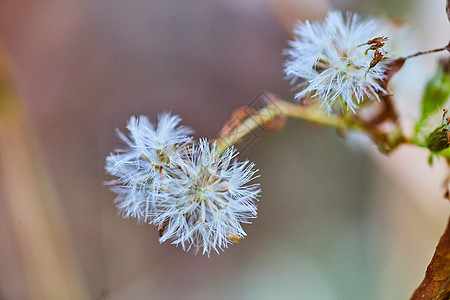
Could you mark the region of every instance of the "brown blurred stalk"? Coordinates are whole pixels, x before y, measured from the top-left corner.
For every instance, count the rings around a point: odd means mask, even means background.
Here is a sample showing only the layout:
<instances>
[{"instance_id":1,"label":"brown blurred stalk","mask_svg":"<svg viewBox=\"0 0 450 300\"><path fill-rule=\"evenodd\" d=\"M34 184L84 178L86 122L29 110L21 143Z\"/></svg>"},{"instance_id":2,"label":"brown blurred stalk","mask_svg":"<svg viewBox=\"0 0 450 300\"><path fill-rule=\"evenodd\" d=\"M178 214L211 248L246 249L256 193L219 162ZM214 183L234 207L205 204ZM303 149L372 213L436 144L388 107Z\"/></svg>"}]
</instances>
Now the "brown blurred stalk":
<instances>
[{"instance_id":1,"label":"brown blurred stalk","mask_svg":"<svg viewBox=\"0 0 450 300\"><path fill-rule=\"evenodd\" d=\"M75 261L74 255L67 229L54 191L50 183L48 173L41 161L29 122L22 103L9 78L4 53L0 50L0 177L3 181L4 194L9 207L14 226L16 239L20 253L21 262L26 278L27 285L26 289L31 299L87 299L87 295L82 282L82 278Z\"/></svg>"}]
</instances>

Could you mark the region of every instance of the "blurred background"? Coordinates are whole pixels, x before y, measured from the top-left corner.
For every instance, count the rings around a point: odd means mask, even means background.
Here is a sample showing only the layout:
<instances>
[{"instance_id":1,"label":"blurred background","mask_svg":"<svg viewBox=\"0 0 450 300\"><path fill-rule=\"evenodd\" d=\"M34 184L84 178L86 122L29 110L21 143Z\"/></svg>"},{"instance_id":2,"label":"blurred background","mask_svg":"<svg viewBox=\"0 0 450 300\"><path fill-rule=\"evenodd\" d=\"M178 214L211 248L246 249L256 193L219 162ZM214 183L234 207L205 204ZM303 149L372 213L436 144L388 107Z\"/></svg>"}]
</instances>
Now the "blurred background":
<instances>
[{"instance_id":1,"label":"blurred background","mask_svg":"<svg viewBox=\"0 0 450 300\"><path fill-rule=\"evenodd\" d=\"M262 193L259 204L259 218L245 228L249 237L219 255L203 256L185 252L167 243L159 245L157 228L120 218L113 204L114 195L102 183L110 178L104 174L105 157L120 144L114 128L124 129L129 116L145 114L154 120L161 111L170 111L181 116L185 124L195 129L197 137L214 138L236 108L247 105L264 89L291 100L293 93L283 74L284 57L281 53L290 37L290 30L296 19L323 19L329 9L349 10L392 20L396 24L408 24L407 44L414 45L403 54L440 47L447 43L450 31L443 0L416 1L308 0L185 1L163 0L80 0L38 1L0 1L0 40L14 85L22 99L28 128L32 128L33 140L28 156L41 163L40 172L28 176L19 152L9 153L0 173L0 299L44 299L32 283L38 277L25 256L46 241L37 234L29 233L33 240L19 237L21 228L35 211L30 205L15 211L15 192L31 193L23 198L32 201L33 193L41 194L39 187L32 191L27 180L39 186L40 174L44 174L56 206L55 210L64 241L56 238L55 249L71 249L74 259L72 269L77 271L87 299L407 299L420 282L448 219L448 203L442 198L445 167L438 165L430 169L426 162L426 152L404 148L387 157L377 154L374 147L355 142L350 146L331 129L314 126L300 120L289 120L284 130L278 133L258 132L258 138L240 155L255 162L260 170ZM405 119L414 118L425 80L433 72L438 55L411 60L397 76L393 89L401 100L399 107ZM14 131L4 131L0 138L4 138L2 156L9 150L8 134L14 137Z\"/></svg>"}]
</instances>

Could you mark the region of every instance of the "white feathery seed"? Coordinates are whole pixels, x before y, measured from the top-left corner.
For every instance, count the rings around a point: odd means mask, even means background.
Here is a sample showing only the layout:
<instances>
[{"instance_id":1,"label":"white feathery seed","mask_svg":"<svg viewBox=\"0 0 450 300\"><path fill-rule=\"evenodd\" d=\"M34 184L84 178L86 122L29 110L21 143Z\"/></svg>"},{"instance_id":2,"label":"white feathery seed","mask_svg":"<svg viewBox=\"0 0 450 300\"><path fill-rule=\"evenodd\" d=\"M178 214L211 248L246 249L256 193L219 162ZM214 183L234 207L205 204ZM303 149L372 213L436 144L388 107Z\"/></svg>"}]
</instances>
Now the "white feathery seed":
<instances>
[{"instance_id":1,"label":"white feathery seed","mask_svg":"<svg viewBox=\"0 0 450 300\"><path fill-rule=\"evenodd\" d=\"M172 116L168 113L163 113L158 118L158 123L156 127L144 116L130 118L127 127L130 133L129 137L117 130L119 136L126 144L126 148L117 150L106 158L106 173L118 177L106 183L112 186L111 190L118 194L115 201L117 207L124 217L132 217L140 221L148 221L152 204L157 194L161 183L167 175L163 172L163 168L172 164L178 160L180 151L193 140L189 135L193 132L188 128L179 125L181 119L177 116Z\"/></svg>"},{"instance_id":2,"label":"white feathery seed","mask_svg":"<svg viewBox=\"0 0 450 300\"><path fill-rule=\"evenodd\" d=\"M308 97L314 101L318 101L323 109L330 113L337 108L356 112L360 103L366 99L379 100L379 93L387 92L380 85L387 64L382 60L369 70L370 63L374 57L374 50L366 51L370 46L365 44L370 40L381 36L377 31L376 21L361 20L357 14L348 13L344 16L341 12L334 11L329 13L324 23L314 22L298 23L294 30L296 37L294 41L289 41L290 48L283 52L289 56L284 69L288 78L297 84L296 88L300 90L294 97L299 101Z\"/></svg>"},{"instance_id":3,"label":"white feathery seed","mask_svg":"<svg viewBox=\"0 0 450 300\"><path fill-rule=\"evenodd\" d=\"M235 159L237 153L234 148L229 148L223 153L217 146L202 138L198 144L186 149L186 155L184 161L164 185L163 190L155 206L153 222L160 230L161 236L160 241L172 240L172 244L181 245L185 251L192 247L205 253L209 254L211 250L222 250L235 238L243 238L246 234L239 223L249 223L249 219L257 217L257 210L254 203L260 191L257 184L248 184L255 176L254 164L247 161L238 163Z\"/></svg>"}]
</instances>

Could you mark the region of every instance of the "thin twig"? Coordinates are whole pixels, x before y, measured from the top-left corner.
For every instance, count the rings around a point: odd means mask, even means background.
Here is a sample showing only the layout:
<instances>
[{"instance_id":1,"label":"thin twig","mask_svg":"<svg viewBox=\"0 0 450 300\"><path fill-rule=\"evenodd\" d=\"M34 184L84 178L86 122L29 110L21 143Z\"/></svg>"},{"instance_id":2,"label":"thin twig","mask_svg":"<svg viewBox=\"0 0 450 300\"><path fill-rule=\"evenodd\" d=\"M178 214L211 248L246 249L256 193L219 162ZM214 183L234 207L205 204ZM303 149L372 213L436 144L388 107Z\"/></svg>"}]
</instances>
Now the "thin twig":
<instances>
[{"instance_id":1,"label":"thin twig","mask_svg":"<svg viewBox=\"0 0 450 300\"><path fill-rule=\"evenodd\" d=\"M450 44L450 42L448 45L444 47L431 50L425 51L421 51L411 55L404 57L404 59L408 59L410 58L419 56L432 53L440 52L445 50L449 50Z\"/></svg>"}]
</instances>

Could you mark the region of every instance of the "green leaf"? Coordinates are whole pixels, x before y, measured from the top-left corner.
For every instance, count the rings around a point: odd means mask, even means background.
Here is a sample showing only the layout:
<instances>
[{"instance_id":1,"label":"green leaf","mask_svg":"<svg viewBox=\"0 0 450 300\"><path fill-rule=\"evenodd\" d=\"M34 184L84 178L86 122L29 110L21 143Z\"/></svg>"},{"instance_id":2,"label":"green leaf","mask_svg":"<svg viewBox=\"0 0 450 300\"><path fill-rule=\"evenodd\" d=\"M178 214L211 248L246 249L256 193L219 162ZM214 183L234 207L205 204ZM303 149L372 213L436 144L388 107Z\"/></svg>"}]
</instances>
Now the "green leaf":
<instances>
[{"instance_id":1,"label":"green leaf","mask_svg":"<svg viewBox=\"0 0 450 300\"><path fill-rule=\"evenodd\" d=\"M429 129L429 124L427 124L427 120L431 115L435 115L436 113L440 113L446 102L450 97L450 74L446 67L444 70L443 64L439 64L437 70L433 75L428 81L426 85L422 99L421 106L421 112L419 120L415 124L414 138L418 141L422 139L418 136L425 136L429 133L423 133L423 129L428 127Z\"/></svg>"},{"instance_id":2,"label":"green leaf","mask_svg":"<svg viewBox=\"0 0 450 300\"><path fill-rule=\"evenodd\" d=\"M439 66L434 74L427 83L422 99L422 104L421 119L426 119L429 115L439 111L443 106L450 96L450 73L444 72L443 67L439 65Z\"/></svg>"}]
</instances>

